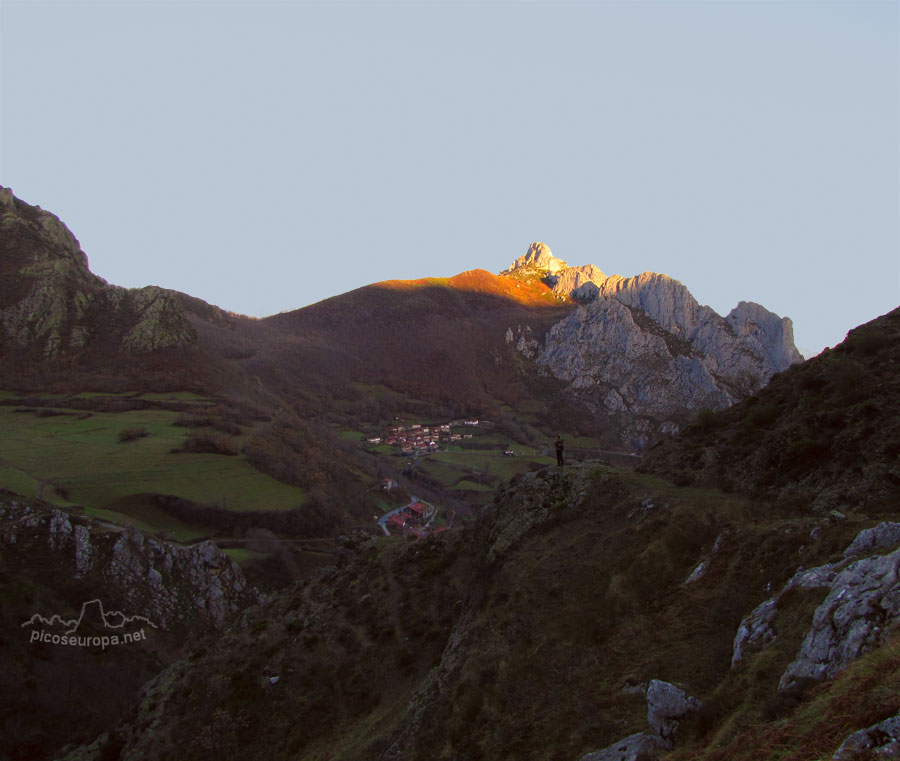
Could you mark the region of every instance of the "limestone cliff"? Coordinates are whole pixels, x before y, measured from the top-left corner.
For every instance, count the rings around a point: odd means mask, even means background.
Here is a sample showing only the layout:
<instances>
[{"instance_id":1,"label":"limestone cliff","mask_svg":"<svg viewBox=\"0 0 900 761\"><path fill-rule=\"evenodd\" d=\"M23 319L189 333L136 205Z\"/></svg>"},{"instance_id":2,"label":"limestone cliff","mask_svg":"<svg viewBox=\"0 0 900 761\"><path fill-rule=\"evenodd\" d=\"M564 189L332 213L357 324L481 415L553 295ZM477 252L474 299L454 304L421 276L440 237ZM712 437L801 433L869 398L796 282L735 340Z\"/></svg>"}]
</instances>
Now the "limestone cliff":
<instances>
[{"instance_id":1,"label":"limestone cliff","mask_svg":"<svg viewBox=\"0 0 900 761\"><path fill-rule=\"evenodd\" d=\"M248 584L238 565L210 540L184 547L158 540L132 528L124 530L18 497L0 495L0 545L7 566L15 568L38 564L42 573L56 572L61 578L68 576L85 580L92 593L133 613L139 613L163 631L179 626L220 628L229 616L245 606L259 602L260 594Z\"/></svg>"},{"instance_id":2,"label":"limestone cliff","mask_svg":"<svg viewBox=\"0 0 900 761\"><path fill-rule=\"evenodd\" d=\"M683 284L663 274L646 272L635 277L607 276L595 266L572 267L553 256L546 244L536 243L503 274L518 279L541 279L561 298L570 298L579 305L572 314L552 327L541 344L535 336L507 332L508 343L515 342L544 371L566 382L572 393L598 413L608 416L610 427L620 432L621 443L639 449L661 434L675 432L699 410L725 408L764 385L772 375L803 359L794 346L791 319L778 317L758 304L742 302L724 318L709 307L700 305Z\"/></svg>"}]
</instances>

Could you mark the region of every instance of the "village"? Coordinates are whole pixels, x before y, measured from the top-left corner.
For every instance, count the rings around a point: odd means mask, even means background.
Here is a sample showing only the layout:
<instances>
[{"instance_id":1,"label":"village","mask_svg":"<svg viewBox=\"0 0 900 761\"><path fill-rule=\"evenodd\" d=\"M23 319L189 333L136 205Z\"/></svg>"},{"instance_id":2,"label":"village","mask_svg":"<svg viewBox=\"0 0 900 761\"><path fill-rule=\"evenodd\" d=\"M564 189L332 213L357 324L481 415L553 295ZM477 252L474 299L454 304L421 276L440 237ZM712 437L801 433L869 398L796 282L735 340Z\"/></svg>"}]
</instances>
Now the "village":
<instances>
[{"instance_id":1,"label":"village","mask_svg":"<svg viewBox=\"0 0 900 761\"><path fill-rule=\"evenodd\" d=\"M473 433L453 433L454 429L465 427L494 428L493 424L487 421L471 418L452 421L448 423L431 425L413 424L391 426L384 436L377 436L366 438L365 443L370 446L386 445L398 447L400 456L414 456L435 451L443 444L449 445L451 443L473 438Z\"/></svg>"},{"instance_id":2,"label":"village","mask_svg":"<svg viewBox=\"0 0 900 761\"><path fill-rule=\"evenodd\" d=\"M387 536L397 535L412 536L421 539L430 534L438 534L447 530L447 526L433 526L438 514L438 508L413 496L408 504L385 513L378 521L378 525Z\"/></svg>"},{"instance_id":3,"label":"village","mask_svg":"<svg viewBox=\"0 0 900 761\"><path fill-rule=\"evenodd\" d=\"M438 424L398 423L389 427L382 436L372 436L365 439L363 445L370 447L385 446L395 448L394 455L415 458L427 455L474 437L474 433L456 431L475 428L494 429L493 423L475 418L466 418ZM448 526L436 524L440 508L411 495L409 503L385 513L376 521L386 536L403 536L421 538L446 531ZM381 488L387 492L398 487L397 482L390 478L382 479Z\"/></svg>"}]
</instances>

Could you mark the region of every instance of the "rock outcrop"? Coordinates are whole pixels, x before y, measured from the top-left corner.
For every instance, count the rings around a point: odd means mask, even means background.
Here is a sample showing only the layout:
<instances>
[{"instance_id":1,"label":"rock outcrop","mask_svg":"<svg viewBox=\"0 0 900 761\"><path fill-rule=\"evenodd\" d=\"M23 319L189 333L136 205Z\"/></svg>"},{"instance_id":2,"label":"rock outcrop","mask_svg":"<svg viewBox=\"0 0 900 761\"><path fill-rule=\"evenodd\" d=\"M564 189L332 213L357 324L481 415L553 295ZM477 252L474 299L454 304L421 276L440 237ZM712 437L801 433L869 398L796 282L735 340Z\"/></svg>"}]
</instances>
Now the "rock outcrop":
<instances>
[{"instance_id":1,"label":"rock outcrop","mask_svg":"<svg viewBox=\"0 0 900 761\"><path fill-rule=\"evenodd\" d=\"M503 274L513 278L541 278L561 298L570 298L580 305L570 316L553 326L537 349L521 333L512 335L542 370L564 381L572 393L598 413L609 417L623 444L639 449L661 434L675 433L702 408L719 409L728 406L764 385L772 375L803 359L793 345L792 323L753 303L742 302L724 318L707 306L700 306L684 285L664 274L647 272L635 277L607 276L596 266L571 267L551 254L545 245L537 242Z\"/></svg>"},{"instance_id":2,"label":"rock outcrop","mask_svg":"<svg viewBox=\"0 0 900 761\"><path fill-rule=\"evenodd\" d=\"M834 577L827 597L814 613L812 624L793 662L787 667L780 680L779 689L785 691L804 679L825 680L834 676L851 662L881 643L886 628L900 619L900 580L897 575L900 564L900 549L886 555L864 558L850 564Z\"/></svg>"},{"instance_id":3,"label":"rock outcrop","mask_svg":"<svg viewBox=\"0 0 900 761\"><path fill-rule=\"evenodd\" d=\"M246 580L238 565L210 540L189 546L179 546L150 537L133 528L119 529L59 510L15 498L1 498L0 503L0 545L7 560L13 553L36 554L42 544L51 551L51 562L61 574L89 580L96 589L130 611L138 611L160 629L167 630L182 624L221 627L229 616L245 606L259 602L261 596Z\"/></svg>"},{"instance_id":4,"label":"rock outcrop","mask_svg":"<svg viewBox=\"0 0 900 761\"><path fill-rule=\"evenodd\" d=\"M550 468L528 473L513 481L497 493L492 508L498 516L490 533L491 543L487 553L487 561L492 564L505 555L530 531L558 518L560 514L577 509L586 496L588 488L585 472L576 466L565 472ZM515 510L501 512L501 508L514 493L519 503Z\"/></svg>"},{"instance_id":5,"label":"rock outcrop","mask_svg":"<svg viewBox=\"0 0 900 761\"><path fill-rule=\"evenodd\" d=\"M658 757L659 752L666 747L658 736L647 733L635 733L604 749L586 754L579 761L652 761Z\"/></svg>"},{"instance_id":6,"label":"rock outcrop","mask_svg":"<svg viewBox=\"0 0 900 761\"><path fill-rule=\"evenodd\" d=\"M861 758L895 759L900 757L900 714L853 733L844 741L832 757L834 761L854 761Z\"/></svg>"},{"instance_id":7,"label":"rock outcrop","mask_svg":"<svg viewBox=\"0 0 900 761\"><path fill-rule=\"evenodd\" d=\"M196 333L188 320L177 293L156 287L129 289L112 286L89 271L87 258L76 238L56 216L37 207L33 207L14 197L10 188L0 188L0 257L7 283L0 287L0 345L5 341L15 347L38 350L46 358L53 359L82 349L94 338L112 338L124 352L137 353L191 344L196 340Z\"/></svg>"},{"instance_id":8,"label":"rock outcrop","mask_svg":"<svg viewBox=\"0 0 900 761\"><path fill-rule=\"evenodd\" d=\"M685 691L667 682L655 679L650 682L647 690L648 722L656 734L660 737L667 748L672 748L681 722L689 714L700 710L702 703L696 698L688 696Z\"/></svg>"},{"instance_id":9,"label":"rock outcrop","mask_svg":"<svg viewBox=\"0 0 900 761\"><path fill-rule=\"evenodd\" d=\"M852 543L845 549L843 554L845 558L864 555L879 549L894 547L900 544L900 522L884 522L874 527L860 531Z\"/></svg>"},{"instance_id":10,"label":"rock outcrop","mask_svg":"<svg viewBox=\"0 0 900 761\"><path fill-rule=\"evenodd\" d=\"M633 734L601 750L589 753L581 757L580 761L652 761L659 756L660 751L673 749L680 722L686 717L702 708L701 701L688 695L685 691L668 682L655 679L650 681L646 693L648 712L648 723L653 731Z\"/></svg>"},{"instance_id":11,"label":"rock outcrop","mask_svg":"<svg viewBox=\"0 0 900 761\"><path fill-rule=\"evenodd\" d=\"M900 548L883 555L874 555L852 560L857 554L898 544L900 540L892 523L886 523L861 531L844 553L847 560L797 572L777 595L763 602L741 622L733 643L732 667L736 667L753 650L763 649L772 644L778 636L774 623L783 596L791 589L821 589L828 593L813 614L811 624L797 653L782 675L779 684L779 691L788 691L810 680L820 681L832 678L853 661L882 643L886 630L900 619ZM886 537L893 537L894 541L889 546Z\"/></svg>"},{"instance_id":12,"label":"rock outcrop","mask_svg":"<svg viewBox=\"0 0 900 761\"><path fill-rule=\"evenodd\" d=\"M552 274L568 268L567 263L552 255L550 248L542 242L534 242L529 247L525 254L514 261L507 273L518 271L523 272L531 271Z\"/></svg>"}]
</instances>

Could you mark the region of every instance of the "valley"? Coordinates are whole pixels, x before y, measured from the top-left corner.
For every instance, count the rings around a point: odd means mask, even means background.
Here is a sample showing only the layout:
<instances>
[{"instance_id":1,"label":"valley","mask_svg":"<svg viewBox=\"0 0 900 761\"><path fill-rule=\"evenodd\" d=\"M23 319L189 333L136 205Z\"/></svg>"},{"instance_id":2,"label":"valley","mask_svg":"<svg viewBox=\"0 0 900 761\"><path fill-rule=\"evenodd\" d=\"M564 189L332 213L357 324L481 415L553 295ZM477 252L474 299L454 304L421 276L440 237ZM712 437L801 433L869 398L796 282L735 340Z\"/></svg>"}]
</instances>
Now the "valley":
<instances>
[{"instance_id":1,"label":"valley","mask_svg":"<svg viewBox=\"0 0 900 761\"><path fill-rule=\"evenodd\" d=\"M593 264L571 267L537 242L500 275L474 269L450 278L378 282L291 312L254 320L167 289L114 287L92 273L78 241L58 218L1 190L0 208L0 761L133 761L265 758L289 761L383 761L387 759L607 761L811 761L874 758L900 741L900 417L900 309L853 329L843 343L804 363L793 344L791 321L747 301L723 316L698 303L683 284L661 273L609 277ZM98 599L105 610L152 621L147 637L111 652L65 649L43 633L33 642L23 624L73 619ZM84 623L86 635L100 635L109 625L105 617ZM565 439L565 466L557 466L552 441Z\"/></svg>"}]
</instances>

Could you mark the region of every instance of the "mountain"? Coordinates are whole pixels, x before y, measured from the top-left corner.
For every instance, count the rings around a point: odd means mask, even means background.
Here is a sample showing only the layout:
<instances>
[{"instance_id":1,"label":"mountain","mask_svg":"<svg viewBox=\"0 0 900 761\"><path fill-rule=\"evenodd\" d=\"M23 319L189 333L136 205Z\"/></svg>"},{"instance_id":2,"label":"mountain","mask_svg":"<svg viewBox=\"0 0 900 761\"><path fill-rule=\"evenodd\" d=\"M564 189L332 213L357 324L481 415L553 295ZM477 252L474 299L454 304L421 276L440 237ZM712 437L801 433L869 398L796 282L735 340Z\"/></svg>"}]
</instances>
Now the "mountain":
<instances>
[{"instance_id":1,"label":"mountain","mask_svg":"<svg viewBox=\"0 0 900 761\"><path fill-rule=\"evenodd\" d=\"M900 308L849 332L846 341L801 365L794 366L776 376L769 385L718 416L703 415L677 440L661 442L649 451L641 467L684 484L714 485L724 489L763 495L797 507L820 511L854 509L893 512L900 503L900 421L896 414L900 400Z\"/></svg>"},{"instance_id":2,"label":"mountain","mask_svg":"<svg viewBox=\"0 0 900 761\"><path fill-rule=\"evenodd\" d=\"M841 759L900 735L900 665L896 625L900 624L896 311L850 333L845 344L799 365L789 322L749 303L720 318L667 275L607 276L594 265L571 268L537 242L503 274L472 271L452 278L374 284L290 313L254 321L166 289L119 289L92 275L78 243L58 219L7 194L0 195L0 392L1 482L41 498L0 494L0 605L2 758L142 761L149 758L404 759L756 761L761 758ZM32 636L41 617L70 621L98 600L124 618L145 617L159 627L148 641L89 654ZM360 444L372 432L484 414L493 426L439 456L400 456ZM380 534L371 516L397 507L413 493L447 508L445 525L423 540ZM585 461L551 468L538 449L558 427L574 442L593 432ZM636 468L613 468L603 447L643 449ZM107 621L85 616L85 635L100 635ZM124 529L107 521L127 519L148 527ZM269 593L261 600L250 587L259 578Z\"/></svg>"},{"instance_id":3,"label":"mountain","mask_svg":"<svg viewBox=\"0 0 900 761\"><path fill-rule=\"evenodd\" d=\"M3 282L0 292L0 353L9 360L0 369L0 385L28 390L201 390L251 405L261 415L284 409L308 418L340 405L359 406L360 389L379 385L431 406L453 406L462 414L492 414L538 400L547 405L546 432L578 422L582 434L597 436L613 448L638 449L682 427L701 409L725 407L763 385L772 375L801 359L793 344L791 322L744 301L724 318L695 301L685 286L665 275L648 273L632 278L605 275L594 265L571 268L538 242L499 277L479 269L450 278L377 283L298 310L259 320L235 315L184 294L160 288L125 289L112 286L91 273L77 240L54 215L19 201L6 188L0 194ZM576 411L588 407L591 417Z\"/></svg>"},{"instance_id":4,"label":"mountain","mask_svg":"<svg viewBox=\"0 0 900 761\"><path fill-rule=\"evenodd\" d=\"M544 244L536 243L505 272L508 277L529 282L540 279L562 298L571 298L580 305L573 313L553 326L543 341L526 327L509 336L541 369L566 383L570 393L619 434L620 442L638 450L663 434L675 433L701 409L722 409L763 386L777 372L803 360L794 346L791 320L778 317L758 304L742 302L724 318L708 307L699 305L685 286L663 274L647 273L631 278L607 276L594 265L571 267L555 257Z\"/></svg>"},{"instance_id":5,"label":"mountain","mask_svg":"<svg viewBox=\"0 0 900 761\"><path fill-rule=\"evenodd\" d=\"M783 498L778 492L702 486L703 463L730 461L731 432L759 427L758 410L770 392L780 398L785 430L794 430L810 405L839 411L853 429L863 424L841 385L832 382L836 358L850 357L861 376L873 375L866 400L884 412L885 444L894 439L898 311L859 329L832 352L777 376L758 398L703 417L695 426L652 450L639 472L592 463L547 468L512 479L470 525L412 544L355 533L342 537L334 566L249 608L220 638L146 685L143 698L126 720L87 747L71 752L68 761L113 757L129 760L176 754L183 759L253 755L275 759L503 759L755 761L763 759L876 758L857 750L890 745L900 734L900 660L896 653L900 613L898 487L864 478L842 510ZM765 459L773 443L763 434L746 443L747 478L777 477L782 463ZM855 452L871 468L895 471L897 452L877 440ZM830 455L809 463L802 483L835 484ZM693 485L677 485L664 478L680 453L698 477ZM702 436L706 457L694 458Z\"/></svg>"}]
</instances>

